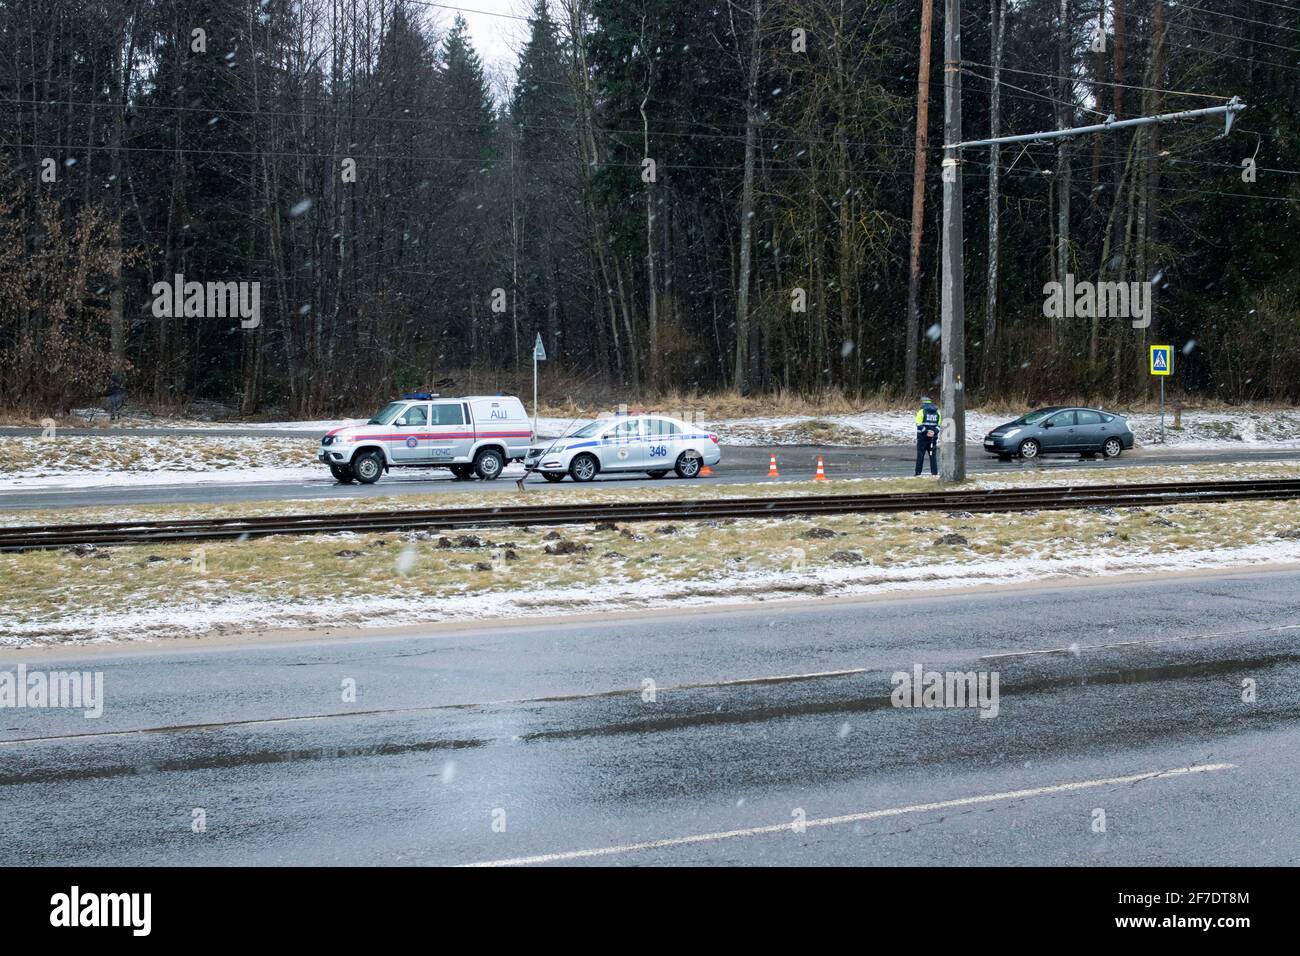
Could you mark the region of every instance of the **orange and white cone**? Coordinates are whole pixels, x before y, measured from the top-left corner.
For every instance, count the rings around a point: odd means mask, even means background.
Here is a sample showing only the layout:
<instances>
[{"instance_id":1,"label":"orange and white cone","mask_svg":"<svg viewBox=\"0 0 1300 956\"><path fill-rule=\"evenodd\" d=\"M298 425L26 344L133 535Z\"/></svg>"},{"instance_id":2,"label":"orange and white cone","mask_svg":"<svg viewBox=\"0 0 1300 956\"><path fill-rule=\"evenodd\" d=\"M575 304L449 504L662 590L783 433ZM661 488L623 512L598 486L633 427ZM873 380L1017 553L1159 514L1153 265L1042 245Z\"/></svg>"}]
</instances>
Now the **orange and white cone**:
<instances>
[{"instance_id":1,"label":"orange and white cone","mask_svg":"<svg viewBox=\"0 0 1300 956\"><path fill-rule=\"evenodd\" d=\"M779 473L777 467L776 457L773 453L770 457L769 471L766 475L770 478L779 477Z\"/></svg>"},{"instance_id":2,"label":"orange and white cone","mask_svg":"<svg viewBox=\"0 0 1300 956\"><path fill-rule=\"evenodd\" d=\"M702 477L713 476L714 474L713 470L706 464L702 464L699 474Z\"/></svg>"},{"instance_id":3,"label":"orange and white cone","mask_svg":"<svg viewBox=\"0 0 1300 956\"><path fill-rule=\"evenodd\" d=\"M814 479L816 481L827 481L824 469L823 456L818 456L816 472Z\"/></svg>"}]
</instances>

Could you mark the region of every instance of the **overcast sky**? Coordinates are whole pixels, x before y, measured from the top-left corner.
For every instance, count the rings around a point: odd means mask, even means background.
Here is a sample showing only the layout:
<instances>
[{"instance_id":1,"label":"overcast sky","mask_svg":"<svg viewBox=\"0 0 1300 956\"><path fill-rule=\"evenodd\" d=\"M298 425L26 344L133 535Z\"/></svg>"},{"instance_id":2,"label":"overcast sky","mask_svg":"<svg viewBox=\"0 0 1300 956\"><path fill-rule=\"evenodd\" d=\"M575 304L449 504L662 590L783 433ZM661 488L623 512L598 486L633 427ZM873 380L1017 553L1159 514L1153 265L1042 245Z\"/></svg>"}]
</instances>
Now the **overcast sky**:
<instances>
[{"instance_id":1,"label":"overcast sky","mask_svg":"<svg viewBox=\"0 0 1300 956\"><path fill-rule=\"evenodd\" d=\"M528 28L526 17L532 7L532 0L448 0L425 3L430 17L444 29L449 28L458 11L464 16L469 25L475 47L494 83L504 74L511 80L517 63L517 52L526 41Z\"/></svg>"}]
</instances>

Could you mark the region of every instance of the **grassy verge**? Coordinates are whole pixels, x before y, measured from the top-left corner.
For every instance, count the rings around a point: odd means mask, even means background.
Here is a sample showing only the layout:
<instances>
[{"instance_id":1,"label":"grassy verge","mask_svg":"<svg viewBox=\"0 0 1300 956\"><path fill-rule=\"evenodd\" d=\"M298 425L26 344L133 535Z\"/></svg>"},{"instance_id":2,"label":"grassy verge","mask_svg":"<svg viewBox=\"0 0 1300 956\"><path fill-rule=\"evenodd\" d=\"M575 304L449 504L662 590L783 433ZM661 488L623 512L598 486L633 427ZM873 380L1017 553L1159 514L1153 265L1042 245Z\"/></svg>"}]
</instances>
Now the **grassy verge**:
<instances>
[{"instance_id":1,"label":"grassy verge","mask_svg":"<svg viewBox=\"0 0 1300 956\"><path fill-rule=\"evenodd\" d=\"M558 529L512 529L441 536L427 533L281 537L191 545L160 545L0 554L0 644L189 636L273 626L383 625L555 612L756 600L977 581L1184 567L1214 552L1239 554L1239 560L1300 560L1300 511L1294 502L1255 502L1154 508L985 515L936 513L591 525Z\"/></svg>"}]
</instances>

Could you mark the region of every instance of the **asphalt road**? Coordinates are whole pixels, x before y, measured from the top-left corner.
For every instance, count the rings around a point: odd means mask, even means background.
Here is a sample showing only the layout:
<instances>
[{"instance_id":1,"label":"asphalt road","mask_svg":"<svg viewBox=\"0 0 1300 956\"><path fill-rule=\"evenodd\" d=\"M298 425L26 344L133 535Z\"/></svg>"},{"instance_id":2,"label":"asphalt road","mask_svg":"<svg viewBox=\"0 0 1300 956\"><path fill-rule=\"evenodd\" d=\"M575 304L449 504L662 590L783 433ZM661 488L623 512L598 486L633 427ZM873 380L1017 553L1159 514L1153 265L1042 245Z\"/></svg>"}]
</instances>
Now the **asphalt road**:
<instances>
[{"instance_id":1,"label":"asphalt road","mask_svg":"<svg viewBox=\"0 0 1300 956\"><path fill-rule=\"evenodd\" d=\"M514 480L458 482L444 469L395 469L373 485L340 485L321 467L318 477L302 480L259 482L187 482L168 484L59 487L55 481L40 487L5 488L0 481L0 510L138 504L194 503L347 498L473 490L517 492ZM777 447L727 446L712 478L696 479L701 483L806 481L814 475L818 456L822 456L828 479L911 476L916 455L913 446L873 446L857 448L830 446L783 446ZM1285 460L1300 457L1300 452L1238 449L1219 452L1140 449L1112 461L1080 459L1078 455L1050 457L1033 462L1002 462L973 446L968 452L968 472L975 475L1040 469L1088 472L1138 463L1163 464ZM598 483L618 482L635 488L679 481L673 474L658 482L641 476L599 476ZM780 479L767 478L770 454L777 454ZM533 477L527 485L543 495L548 483Z\"/></svg>"},{"instance_id":2,"label":"asphalt road","mask_svg":"<svg viewBox=\"0 0 1300 956\"><path fill-rule=\"evenodd\" d=\"M101 670L107 704L97 721L66 710L0 710L0 858L11 864L908 864L1297 864L1300 860L1300 571L1274 571L920 597L505 625L485 623L400 636L315 639L269 645L0 654L0 668ZM925 668L999 673L998 715L982 719L977 709L890 707L891 673ZM355 681L356 701L342 700L347 681ZM1256 700L1241 699L1246 680L1254 682Z\"/></svg>"}]
</instances>

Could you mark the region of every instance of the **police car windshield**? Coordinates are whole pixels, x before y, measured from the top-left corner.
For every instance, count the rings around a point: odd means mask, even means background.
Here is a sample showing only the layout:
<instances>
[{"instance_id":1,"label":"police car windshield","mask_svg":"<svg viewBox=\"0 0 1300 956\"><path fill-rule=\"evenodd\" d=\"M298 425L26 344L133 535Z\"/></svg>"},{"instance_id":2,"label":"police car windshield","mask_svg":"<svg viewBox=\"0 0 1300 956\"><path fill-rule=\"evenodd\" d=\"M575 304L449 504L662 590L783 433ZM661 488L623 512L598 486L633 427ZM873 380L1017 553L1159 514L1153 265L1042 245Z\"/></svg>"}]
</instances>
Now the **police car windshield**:
<instances>
[{"instance_id":1,"label":"police car windshield","mask_svg":"<svg viewBox=\"0 0 1300 956\"><path fill-rule=\"evenodd\" d=\"M1016 420L1013 424L1018 425L1031 425L1036 424L1044 419L1058 409L1045 409L1035 411L1027 414Z\"/></svg>"},{"instance_id":2,"label":"police car windshield","mask_svg":"<svg viewBox=\"0 0 1300 956\"><path fill-rule=\"evenodd\" d=\"M373 418L369 420L368 424L373 425L385 425L390 423L396 416L401 409L406 406L404 402L394 402L388 404L376 414Z\"/></svg>"},{"instance_id":3,"label":"police car windshield","mask_svg":"<svg viewBox=\"0 0 1300 956\"><path fill-rule=\"evenodd\" d=\"M594 436L608 424L608 420L596 420L585 425L570 436L573 437L584 438Z\"/></svg>"}]
</instances>

